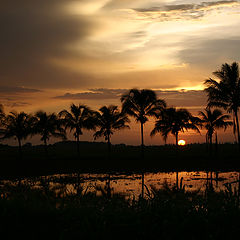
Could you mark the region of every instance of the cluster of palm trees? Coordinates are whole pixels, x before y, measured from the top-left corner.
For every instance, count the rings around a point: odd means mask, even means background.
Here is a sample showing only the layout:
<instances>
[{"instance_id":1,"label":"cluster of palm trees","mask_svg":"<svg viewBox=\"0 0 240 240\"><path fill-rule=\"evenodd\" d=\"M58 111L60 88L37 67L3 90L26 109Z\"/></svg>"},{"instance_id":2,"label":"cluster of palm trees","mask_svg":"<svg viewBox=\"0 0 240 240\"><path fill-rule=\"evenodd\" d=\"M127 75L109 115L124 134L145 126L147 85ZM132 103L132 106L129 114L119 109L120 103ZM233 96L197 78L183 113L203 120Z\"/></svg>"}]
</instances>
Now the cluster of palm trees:
<instances>
[{"instance_id":1,"label":"cluster of palm trees","mask_svg":"<svg viewBox=\"0 0 240 240\"><path fill-rule=\"evenodd\" d=\"M144 126L151 116L156 119L155 125L150 135L153 136L159 132L165 141L170 133L176 138L176 145L178 148L178 139L179 133L191 129L199 133L199 129L204 127L207 131L206 136L206 141L211 147L213 136L217 129L223 128L225 129L229 126L233 125L234 134L237 134L237 141L240 147L240 136L239 129L238 112L240 105L240 90L239 69L238 64L234 62L233 65L223 64L220 70L213 73L220 81L209 79L205 81L206 88L205 89L208 95L208 104L204 112L200 112L198 117L194 116L186 109L178 109L171 107L167 107L166 102L162 99L158 99L154 91L146 89L132 89L121 97L122 108L120 111L117 105L104 106L97 111L95 111L84 105L78 105L72 104L69 110L64 110L55 115L55 113L47 114L46 112L40 111L32 115L27 114L23 112L10 112L7 116L4 112L2 106L0 106L0 129L1 139L11 138L13 137L18 141L20 156L21 152L22 140L33 135L40 135L45 146L46 156L47 154L47 143L51 137L66 139L66 130L73 132L77 145L77 152L80 154L79 142L84 130L94 130L94 139L104 137L108 144L108 150L111 151L111 137L115 131L129 127L130 116L140 123L141 131L141 148L142 158L144 155ZM223 114L221 110L215 108L222 108L233 113L233 121L229 120L230 116L227 114Z\"/></svg>"}]
</instances>

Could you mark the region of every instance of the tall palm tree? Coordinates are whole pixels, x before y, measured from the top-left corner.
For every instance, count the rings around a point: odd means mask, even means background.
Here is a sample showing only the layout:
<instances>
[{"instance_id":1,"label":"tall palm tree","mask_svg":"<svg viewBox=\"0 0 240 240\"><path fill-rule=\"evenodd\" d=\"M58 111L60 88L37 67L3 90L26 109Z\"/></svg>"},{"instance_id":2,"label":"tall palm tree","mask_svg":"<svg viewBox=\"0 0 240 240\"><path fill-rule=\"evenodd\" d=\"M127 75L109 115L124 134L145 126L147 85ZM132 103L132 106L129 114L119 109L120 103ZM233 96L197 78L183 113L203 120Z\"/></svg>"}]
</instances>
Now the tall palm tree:
<instances>
[{"instance_id":1,"label":"tall palm tree","mask_svg":"<svg viewBox=\"0 0 240 240\"><path fill-rule=\"evenodd\" d=\"M44 142L46 157L48 153L47 148L47 141L51 138L49 137L54 137L59 138L66 139L66 135L65 130L63 126L63 121L57 117L58 116L54 113L48 114L47 113L42 111L38 111L35 115L34 127L34 131L33 134L39 134L41 137L41 141L43 141Z\"/></svg>"},{"instance_id":2,"label":"tall palm tree","mask_svg":"<svg viewBox=\"0 0 240 240\"><path fill-rule=\"evenodd\" d=\"M95 112L93 111L88 107L84 105L79 105L71 104L70 109L70 111L64 110L59 113L59 117L64 117L65 121L65 124L66 128L70 129L71 132L74 131L74 136L76 140L77 146L77 150L79 156L80 154L80 146L79 148L80 137L83 133L82 130L85 129L90 130L94 130L95 128Z\"/></svg>"},{"instance_id":3,"label":"tall palm tree","mask_svg":"<svg viewBox=\"0 0 240 240\"><path fill-rule=\"evenodd\" d=\"M237 136L239 148L240 148L240 134L238 114L239 109L240 105L240 89L239 68L238 63L234 62L233 61L232 66L226 63L221 66L221 69L212 73L221 81L217 81L211 78L205 81L206 88L205 89L208 95L208 106L210 107L214 106L223 108L229 112L233 112L233 119L234 133L237 132Z\"/></svg>"},{"instance_id":4,"label":"tall palm tree","mask_svg":"<svg viewBox=\"0 0 240 240\"><path fill-rule=\"evenodd\" d=\"M15 138L18 142L19 150L19 154L20 160L22 157L22 140L25 139L31 134L33 118L29 115L23 112L18 113L16 112L10 112L5 118L5 119L2 124L3 126L3 135L2 139Z\"/></svg>"},{"instance_id":5,"label":"tall palm tree","mask_svg":"<svg viewBox=\"0 0 240 240\"><path fill-rule=\"evenodd\" d=\"M2 129L4 120L5 120L5 115L3 107L4 106L0 104L0 134L1 136L4 132L4 129Z\"/></svg>"},{"instance_id":6,"label":"tall palm tree","mask_svg":"<svg viewBox=\"0 0 240 240\"><path fill-rule=\"evenodd\" d=\"M96 126L100 129L94 133L94 139L96 139L103 136L107 142L108 146L108 150L110 154L111 148L111 137L115 131L130 127L126 124L130 121L129 120L127 116L124 112L119 111L117 106L109 105L111 106L104 106L99 109L100 112L96 114Z\"/></svg>"},{"instance_id":7,"label":"tall palm tree","mask_svg":"<svg viewBox=\"0 0 240 240\"><path fill-rule=\"evenodd\" d=\"M217 129L224 128L225 131L227 127L232 125L233 124L232 121L228 121L228 120L230 117L229 115L223 114L221 110L215 109L213 111L209 108L207 108L206 107L205 112L201 111L199 112L200 118L200 124L207 130L206 135L206 139L208 143L209 141L210 147L210 154L212 150L212 138Z\"/></svg>"},{"instance_id":8,"label":"tall palm tree","mask_svg":"<svg viewBox=\"0 0 240 240\"><path fill-rule=\"evenodd\" d=\"M201 133L200 132L195 122L195 118L193 118L191 114L185 109L167 108L162 113L159 117L160 119L156 121L155 126L150 135L153 136L157 133L160 132L163 138L165 142L170 133L175 136L176 146L178 149L178 140L179 132L184 132L186 129L186 131L190 129L194 130L199 133Z\"/></svg>"},{"instance_id":9,"label":"tall palm tree","mask_svg":"<svg viewBox=\"0 0 240 240\"><path fill-rule=\"evenodd\" d=\"M148 121L148 117L155 116L157 116L166 106L166 105L165 101L161 99L157 99L156 93L154 91L146 89L139 90L137 89L131 89L129 92L121 97L122 106L123 112L124 112L131 116L135 118L137 122L140 122L141 128L141 144L142 158L144 155L144 124Z\"/></svg>"}]
</instances>

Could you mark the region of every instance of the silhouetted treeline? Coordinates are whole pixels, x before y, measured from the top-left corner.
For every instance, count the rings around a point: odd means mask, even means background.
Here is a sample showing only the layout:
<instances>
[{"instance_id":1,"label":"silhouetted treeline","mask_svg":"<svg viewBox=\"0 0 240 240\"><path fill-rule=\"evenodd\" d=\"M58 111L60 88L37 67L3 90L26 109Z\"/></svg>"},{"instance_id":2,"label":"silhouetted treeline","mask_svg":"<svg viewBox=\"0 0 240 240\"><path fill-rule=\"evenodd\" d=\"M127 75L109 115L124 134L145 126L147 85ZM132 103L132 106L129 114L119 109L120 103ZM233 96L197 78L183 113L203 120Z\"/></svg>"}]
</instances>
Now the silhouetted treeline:
<instances>
[{"instance_id":1,"label":"silhouetted treeline","mask_svg":"<svg viewBox=\"0 0 240 240\"><path fill-rule=\"evenodd\" d=\"M76 147L79 157L81 153L79 145L80 137L83 133L83 130L94 130L94 139L101 137L105 139L108 144L108 151L111 152L111 136L117 131L125 128L129 128L130 116L140 123L141 133L141 151L142 159L144 156L144 125L152 116L156 121L154 128L151 132L151 137L160 132L165 142L170 133L176 138L176 146L178 149L178 137L179 133L191 129L199 133L201 128L207 129L206 140L210 154L212 150L213 137L215 133L215 140L217 146L217 130L221 128L225 129L232 125L234 134L238 143L240 150L240 135L238 114L240 105L240 92L239 65L235 62L230 65L226 63L222 65L220 70L218 70L213 73L219 80L209 79L204 82L206 86L205 90L208 95L208 104L204 112L200 111L199 116L194 116L186 109L177 109L173 107L168 107L166 101L157 97L156 93L152 90L146 89L132 89L121 97L122 107L120 110L118 106L103 106L97 111L92 110L88 106L79 104L79 105L72 104L69 110L63 110L58 113L48 113L41 111L34 114L28 114L24 112L12 112L5 114L2 106L0 106L0 129L1 139L15 138L18 142L19 150L19 157L22 158L22 141L25 139L34 135L40 135L45 147L45 155L48 156L48 142L51 137L66 139L66 130L68 129L72 132L76 142ZM230 116L222 113L222 111L215 108L222 108L233 114L233 121L229 120Z\"/></svg>"}]
</instances>

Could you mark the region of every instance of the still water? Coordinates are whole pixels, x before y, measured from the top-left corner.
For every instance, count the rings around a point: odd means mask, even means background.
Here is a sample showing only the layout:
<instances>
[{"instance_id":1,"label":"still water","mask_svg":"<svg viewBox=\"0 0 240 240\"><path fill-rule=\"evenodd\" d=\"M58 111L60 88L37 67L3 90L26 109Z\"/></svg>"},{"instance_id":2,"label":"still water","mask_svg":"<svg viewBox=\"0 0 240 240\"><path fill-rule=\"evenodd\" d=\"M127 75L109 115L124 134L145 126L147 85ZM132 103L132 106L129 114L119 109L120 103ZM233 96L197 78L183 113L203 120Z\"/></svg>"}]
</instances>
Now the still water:
<instances>
[{"instance_id":1,"label":"still water","mask_svg":"<svg viewBox=\"0 0 240 240\"><path fill-rule=\"evenodd\" d=\"M33 187L40 187L47 184L49 188L55 189L60 188L67 194L76 193L76 192L80 185L82 193L94 191L97 189L103 189L110 188L112 193L118 193L130 198L137 197L141 194L142 188L142 174L136 174L129 175L119 174L114 174L110 175L106 174L60 174L37 178L27 178L22 181ZM202 171L196 172L169 172L147 173L144 174L145 191L149 190L150 192L152 187L159 189L163 188L166 182L170 188L174 186L183 187L187 190L193 191L196 190L204 191L207 187L211 185L215 191L226 190L226 186L230 186L234 189L239 189L240 184L240 172L206 172ZM6 181L2 180L0 184L10 183L14 185L14 181ZM15 184L18 184L16 179Z\"/></svg>"},{"instance_id":2,"label":"still water","mask_svg":"<svg viewBox=\"0 0 240 240\"><path fill-rule=\"evenodd\" d=\"M151 186L157 189L163 188L166 183L171 187L176 186L184 186L186 190L198 190L203 191L211 184L215 191L225 190L227 185L237 189L239 188L239 181L240 177L239 172L205 172L201 171L199 172L169 172L147 173L144 174L144 179L145 189L151 190ZM74 192L76 188L76 181L78 181L82 187L83 191L94 191L98 188L106 188L106 186L110 187L113 193L119 193L129 197L137 197L141 194L142 188L142 178L141 174L124 175L118 174L109 175L105 174L83 174L79 175L75 174L70 175L66 174L64 175L57 175L49 176L48 179L49 183L54 186L57 184L61 184L64 183L67 191L70 192Z\"/></svg>"}]
</instances>

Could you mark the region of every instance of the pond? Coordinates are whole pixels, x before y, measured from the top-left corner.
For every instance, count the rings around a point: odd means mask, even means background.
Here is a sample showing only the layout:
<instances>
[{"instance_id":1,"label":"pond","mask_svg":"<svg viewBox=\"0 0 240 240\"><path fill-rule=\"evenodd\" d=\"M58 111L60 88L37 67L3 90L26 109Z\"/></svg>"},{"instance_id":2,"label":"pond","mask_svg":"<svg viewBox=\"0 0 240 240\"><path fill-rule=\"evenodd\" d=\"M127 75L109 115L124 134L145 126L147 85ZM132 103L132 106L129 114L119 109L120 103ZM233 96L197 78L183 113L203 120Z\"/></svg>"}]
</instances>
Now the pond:
<instances>
[{"instance_id":1,"label":"pond","mask_svg":"<svg viewBox=\"0 0 240 240\"><path fill-rule=\"evenodd\" d=\"M65 174L51 175L43 177L27 178L21 181L33 187L42 187L47 185L50 188L62 189L66 194L75 193L81 188L81 192L86 192L100 190L111 190L111 193L118 193L130 198L137 197L141 194L142 188L142 174L136 174L128 175L122 174L86 174ZM199 171L189 172L183 171L181 172L168 172L146 173L144 175L144 183L145 185L144 190L146 194L153 187L157 189L163 188L166 183L169 187L178 186L179 188L183 187L187 190L193 191L196 190L204 191L207 187L212 186L215 191L226 190L226 186L230 186L234 189L238 190L240 185L240 176L239 172L209 172ZM10 184L17 184L18 181L1 180L0 184L3 186L7 183Z\"/></svg>"}]
</instances>

